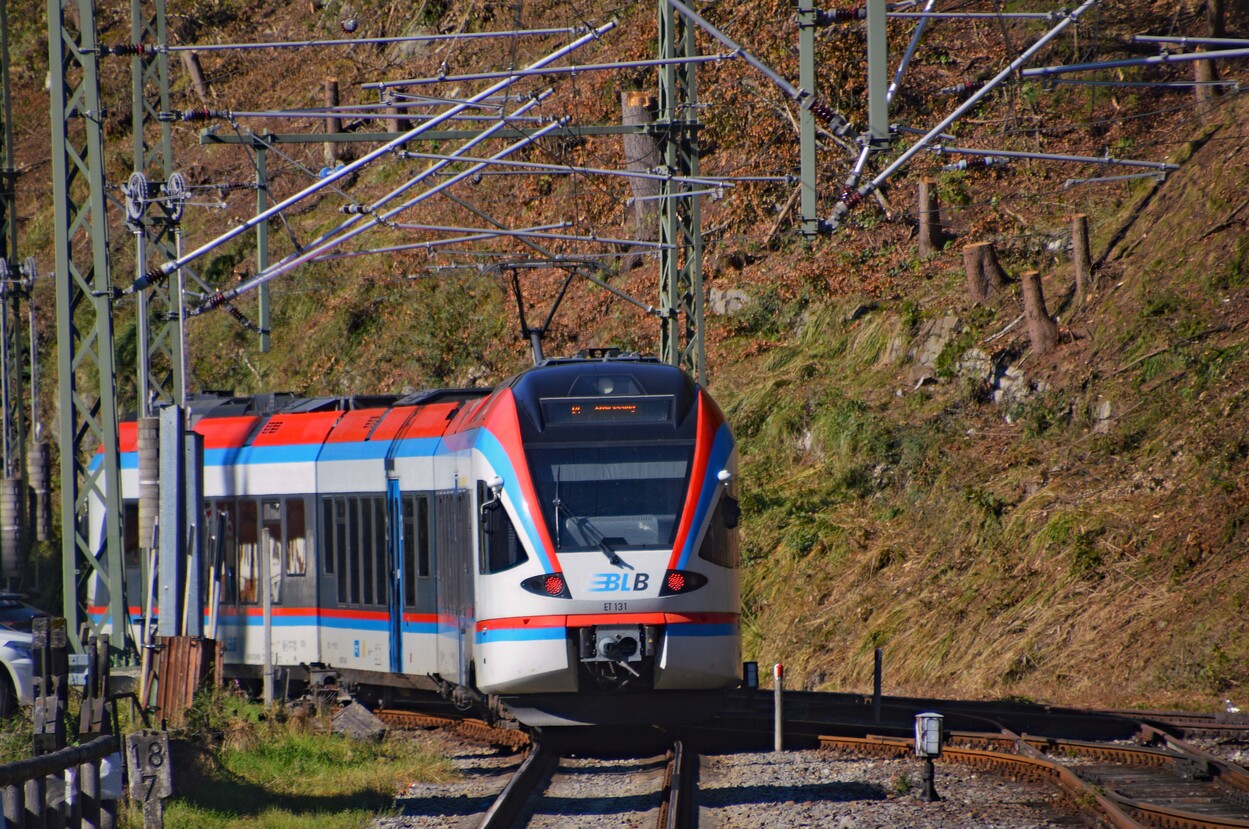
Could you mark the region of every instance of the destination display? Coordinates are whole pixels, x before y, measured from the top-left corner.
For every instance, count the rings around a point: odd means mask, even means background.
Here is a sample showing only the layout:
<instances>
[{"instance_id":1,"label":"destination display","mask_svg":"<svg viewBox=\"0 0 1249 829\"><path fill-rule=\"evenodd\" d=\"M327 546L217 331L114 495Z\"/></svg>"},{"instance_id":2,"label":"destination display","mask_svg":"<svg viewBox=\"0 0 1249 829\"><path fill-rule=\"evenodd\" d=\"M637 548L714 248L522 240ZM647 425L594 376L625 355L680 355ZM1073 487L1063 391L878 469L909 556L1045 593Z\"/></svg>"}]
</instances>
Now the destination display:
<instances>
[{"instance_id":1,"label":"destination display","mask_svg":"<svg viewBox=\"0 0 1249 829\"><path fill-rule=\"evenodd\" d=\"M562 425L582 423L630 423L667 422L671 420L673 400L672 395L650 395L652 396L542 398L541 405L544 419L548 425Z\"/></svg>"}]
</instances>

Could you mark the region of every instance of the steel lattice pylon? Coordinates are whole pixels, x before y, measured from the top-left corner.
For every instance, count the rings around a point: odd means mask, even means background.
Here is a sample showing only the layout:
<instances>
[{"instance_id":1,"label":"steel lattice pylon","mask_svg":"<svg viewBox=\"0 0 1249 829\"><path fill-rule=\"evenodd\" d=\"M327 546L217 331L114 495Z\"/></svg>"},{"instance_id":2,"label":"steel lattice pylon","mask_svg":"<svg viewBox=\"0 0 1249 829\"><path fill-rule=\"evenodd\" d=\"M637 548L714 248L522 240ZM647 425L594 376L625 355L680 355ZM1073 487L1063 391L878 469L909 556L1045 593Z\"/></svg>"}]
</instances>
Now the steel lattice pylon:
<instances>
[{"instance_id":1,"label":"steel lattice pylon","mask_svg":"<svg viewBox=\"0 0 1249 829\"><path fill-rule=\"evenodd\" d=\"M668 179L661 183L659 240L663 246L660 251L660 300L663 317L660 340L661 359L673 365L682 366L701 383L705 383L704 302L702 279L702 247L699 197L681 195L690 185ZM694 177L699 176L699 160L695 63L665 64L659 72L659 119L655 125L659 133L661 157L670 175ZM688 58L695 56L694 29L667 0L659 0L659 50L661 59Z\"/></svg>"},{"instance_id":2,"label":"steel lattice pylon","mask_svg":"<svg viewBox=\"0 0 1249 829\"><path fill-rule=\"evenodd\" d=\"M50 100L55 241L62 547L63 612L74 648L80 650L79 629L84 623L97 632L103 622L111 622L113 649L126 650L129 640L121 536L121 510L115 364L104 171L102 111L98 70L99 49L93 0L78 0L78 31L66 26L61 0L48 0ZM100 498L106 507L102 550L92 550L86 516L90 498ZM84 613L87 580L94 575L108 590L108 608L101 617ZM98 463L91 462L96 447L104 450Z\"/></svg>"}]
</instances>

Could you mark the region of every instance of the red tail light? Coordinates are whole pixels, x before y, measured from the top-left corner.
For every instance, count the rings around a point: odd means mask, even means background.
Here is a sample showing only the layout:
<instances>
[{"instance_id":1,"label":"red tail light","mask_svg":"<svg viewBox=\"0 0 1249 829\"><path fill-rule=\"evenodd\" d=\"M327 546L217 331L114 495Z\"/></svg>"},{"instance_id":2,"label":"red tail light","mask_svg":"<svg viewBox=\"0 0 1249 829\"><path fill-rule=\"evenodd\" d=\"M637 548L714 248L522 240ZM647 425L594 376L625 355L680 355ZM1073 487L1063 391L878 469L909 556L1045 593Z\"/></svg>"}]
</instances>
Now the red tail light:
<instances>
[{"instance_id":1,"label":"red tail light","mask_svg":"<svg viewBox=\"0 0 1249 829\"><path fill-rule=\"evenodd\" d=\"M521 586L524 590L538 595L555 598L572 598L562 573L550 573L528 578L521 582Z\"/></svg>"},{"instance_id":2,"label":"red tail light","mask_svg":"<svg viewBox=\"0 0 1249 829\"><path fill-rule=\"evenodd\" d=\"M707 577L699 573L691 571L668 570L665 575L658 595L661 597L689 593L704 586L708 581Z\"/></svg>"}]
</instances>

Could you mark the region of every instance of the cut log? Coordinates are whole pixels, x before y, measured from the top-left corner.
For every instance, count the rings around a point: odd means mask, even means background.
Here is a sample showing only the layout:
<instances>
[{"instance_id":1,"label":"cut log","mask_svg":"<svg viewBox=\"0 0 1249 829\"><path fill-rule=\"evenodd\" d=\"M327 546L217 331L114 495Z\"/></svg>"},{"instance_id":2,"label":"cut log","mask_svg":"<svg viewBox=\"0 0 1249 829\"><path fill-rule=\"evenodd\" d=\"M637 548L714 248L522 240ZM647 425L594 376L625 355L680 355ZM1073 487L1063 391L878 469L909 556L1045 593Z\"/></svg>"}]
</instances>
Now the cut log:
<instances>
[{"instance_id":1,"label":"cut log","mask_svg":"<svg viewBox=\"0 0 1249 829\"><path fill-rule=\"evenodd\" d=\"M926 258L941 250L944 240L940 219L937 184L934 180L924 179L919 183L918 208L919 227L918 234L918 253L921 258Z\"/></svg>"},{"instance_id":2,"label":"cut log","mask_svg":"<svg viewBox=\"0 0 1249 829\"><path fill-rule=\"evenodd\" d=\"M328 109L336 109L339 105L339 88L337 79L330 78L325 80L325 104ZM341 157L339 143L332 141L327 141L324 145L324 156L326 165L332 167ZM335 134L342 131L342 120L335 116L328 116L325 120L325 127L327 134Z\"/></svg>"},{"instance_id":3,"label":"cut log","mask_svg":"<svg viewBox=\"0 0 1249 829\"><path fill-rule=\"evenodd\" d=\"M1092 276L1091 256L1089 242L1087 216L1083 214L1072 215L1072 253L1075 270L1076 296L1077 302L1082 304L1086 299L1088 291L1095 286Z\"/></svg>"},{"instance_id":4,"label":"cut log","mask_svg":"<svg viewBox=\"0 0 1249 829\"><path fill-rule=\"evenodd\" d=\"M1036 271L1027 271L1020 275L1025 315L1033 351L1040 356L1053 349L1058 341L1059 331L1058 326L1046 309L1040 274Z\"/></svg>"},{"instance_id":5,"label":"cut log","mask_svg":"<svg viewBox=\"0 0 1249 829\"><path fill-rule=\"evenodd\" d=\"M969 294L974 302L983 303L1003 289L1007 283L1006 276L998 261L993 243L989 242L983 242L964 246L963 257Z\"/></svg>"},{"instance_id":6,"label":"cut log","mask_svg":"<svg viewBox=\"0 0 1249 829\"><path fill-rule=\"evenodd\" d=\"M194 51L182 51L181 56L183 66L189 77L193 88L202 105L206 108L210 107L209 96L209 88L204 76L198 56Z\"/></svg>"}]
</instances>

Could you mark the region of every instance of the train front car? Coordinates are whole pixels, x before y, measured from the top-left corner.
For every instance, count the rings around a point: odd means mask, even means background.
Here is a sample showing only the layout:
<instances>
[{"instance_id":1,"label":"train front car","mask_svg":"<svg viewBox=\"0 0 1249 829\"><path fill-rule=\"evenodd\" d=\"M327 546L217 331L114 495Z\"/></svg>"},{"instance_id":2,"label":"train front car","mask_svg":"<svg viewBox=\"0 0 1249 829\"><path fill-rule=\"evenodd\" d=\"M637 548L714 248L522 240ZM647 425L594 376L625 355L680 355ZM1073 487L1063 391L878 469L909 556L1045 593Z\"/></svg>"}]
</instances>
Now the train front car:
<instances>
[{"instance_id":1,"label":"train front car","mask_svg":"<svg viewBox=\"0 0 1249 829\"><path fill-rule=\"evenodd\" d=\"M471 644L477 689L499 698L520 721L533 725L682 722L710 715L709 694L739 684L741 663L735 443L722 414L709 395L677 368L642 358L602 360L557 360L524 373L468 415L460 428L473 447L480 524L475 631Z\"/></svg>"}]
</instances>

